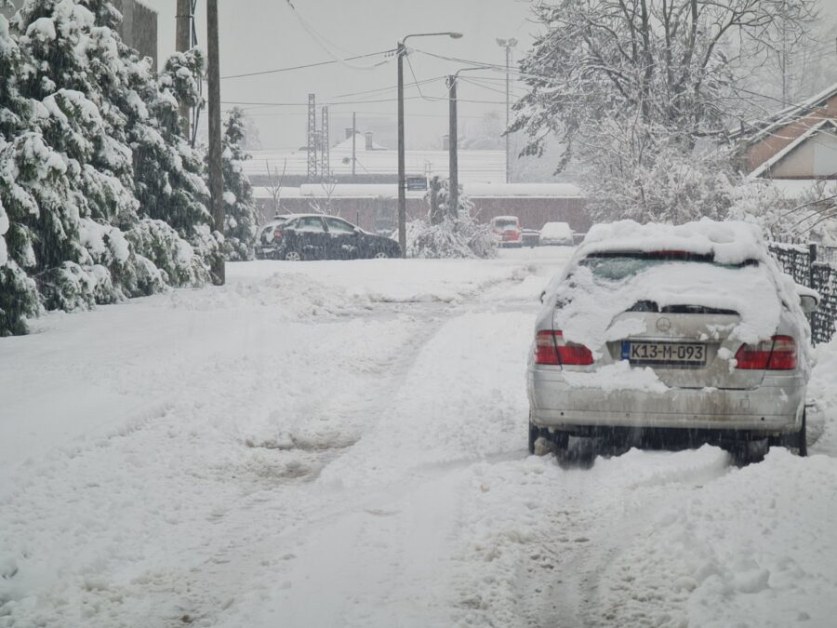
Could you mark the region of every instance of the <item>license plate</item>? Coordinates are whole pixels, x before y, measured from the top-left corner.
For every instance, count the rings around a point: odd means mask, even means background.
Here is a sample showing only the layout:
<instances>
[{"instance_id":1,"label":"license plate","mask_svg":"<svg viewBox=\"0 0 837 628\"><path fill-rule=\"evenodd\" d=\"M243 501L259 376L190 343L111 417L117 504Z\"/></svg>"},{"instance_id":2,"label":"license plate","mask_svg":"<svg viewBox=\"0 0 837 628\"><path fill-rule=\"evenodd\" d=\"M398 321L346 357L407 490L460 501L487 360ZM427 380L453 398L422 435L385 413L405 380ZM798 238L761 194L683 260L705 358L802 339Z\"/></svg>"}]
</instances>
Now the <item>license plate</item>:
<instances>
[{"instance_id":1,"label":"license plate","mask_svg":"<svg viewBox=\"0 0 837 628\"><path fill-rule=\"evenodd\" d=\"M671 364L693 366L699 366L706 364L706 345L699 343L642 342L630 341L622 341L622 359L635 364Z\"/></svg>"}]
</instances>

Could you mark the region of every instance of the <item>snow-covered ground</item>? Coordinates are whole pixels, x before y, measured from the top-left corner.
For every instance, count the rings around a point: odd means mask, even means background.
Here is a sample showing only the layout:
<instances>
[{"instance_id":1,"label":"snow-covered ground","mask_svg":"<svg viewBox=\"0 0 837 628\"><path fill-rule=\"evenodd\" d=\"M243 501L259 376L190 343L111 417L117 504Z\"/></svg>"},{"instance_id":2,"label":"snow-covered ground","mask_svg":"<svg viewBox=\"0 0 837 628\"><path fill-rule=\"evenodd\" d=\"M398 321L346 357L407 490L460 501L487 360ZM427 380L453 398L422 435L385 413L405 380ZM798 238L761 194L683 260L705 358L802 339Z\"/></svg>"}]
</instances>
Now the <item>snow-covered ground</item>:
<instances>
[{"instance_id":1,"label":"snow-covered ground","mask_svg":"<svg viewBox=\"0 0 837 628\"><path fill-rule=\"evenodd\" d=\"M541 289L569 258L565 248L511 250L490 261L379 260L343 262L229 264L227 286L175 292L72 315L52 314L36 322L33 335L0 340L0 628L48 627L501 626L834 626L837 606L837 342L819 348L811 387L820 407L811 420L810 458L773 450L762 463L738 468L716 447L675 453L635 451L596 463L592 470L564 470L551 458L526 454L525 364Z\"/></svg>"}]
</instances>

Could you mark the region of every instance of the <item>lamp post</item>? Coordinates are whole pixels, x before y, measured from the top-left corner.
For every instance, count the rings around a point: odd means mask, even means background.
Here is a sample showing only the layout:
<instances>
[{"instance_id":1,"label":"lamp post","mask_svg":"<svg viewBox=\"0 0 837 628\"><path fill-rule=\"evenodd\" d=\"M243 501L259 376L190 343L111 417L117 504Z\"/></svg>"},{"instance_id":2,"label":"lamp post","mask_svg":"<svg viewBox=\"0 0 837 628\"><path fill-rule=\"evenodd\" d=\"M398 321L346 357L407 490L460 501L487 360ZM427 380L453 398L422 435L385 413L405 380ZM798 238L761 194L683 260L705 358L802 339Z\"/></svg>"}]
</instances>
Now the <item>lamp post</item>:
<instances>
[{"instance_id":1,"label":"lamp post","mask_svg":"<svg viewBox=\"0 0 837 628\"><path fill-rule=\"evenodd\" d=\"M510 150L510 137L508 132L510 119L510 81L509 77L511 49L516 46L518 42L515 38L497 38L496 40L498 45L505 48L506 54L506 122L505 145L506 168L505 177L505 182L508 183L510 179L509 152Z\"/></svg>"},{"instance_id":2,"label":"lamp post","mask_svg":"<svg viewBox=\"0 0 837 628\"><path fill-rule=\"evenodd\" d=\"M459 181L458 183L458 137L457 104L457 90L456 86L458 75L462 72L487 69L488 66L478 66L461 69L448 77L449 101L449 214L454 218L458 213Z\"/></svg>"},{"instance_id":3,"label":"lamp post","mask_svg":"<svg viewBox=\"0 0 837 628\"><path fill-rule=\"evenodd\" d=\"M402 257L406 257L406 184L405 161L404 124L404 93L403 58L406 54L405 41L411 37L446 36L455 39L461 38L463 34L456 32L435 32L431 33L421 33L409 34L399 41L397 45L397 69L398 133L397 137L398 151L398 221L399 241Z\"/></svg>"}]
</instances>

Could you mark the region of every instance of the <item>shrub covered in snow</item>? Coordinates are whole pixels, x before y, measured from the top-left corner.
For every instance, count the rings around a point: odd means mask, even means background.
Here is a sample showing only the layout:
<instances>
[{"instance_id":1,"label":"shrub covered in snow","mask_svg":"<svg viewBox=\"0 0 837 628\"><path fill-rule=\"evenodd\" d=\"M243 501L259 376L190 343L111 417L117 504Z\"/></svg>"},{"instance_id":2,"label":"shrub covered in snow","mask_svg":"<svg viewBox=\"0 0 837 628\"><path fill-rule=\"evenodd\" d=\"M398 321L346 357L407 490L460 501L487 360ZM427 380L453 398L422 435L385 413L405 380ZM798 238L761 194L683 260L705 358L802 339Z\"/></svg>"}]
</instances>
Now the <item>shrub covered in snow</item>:
<instances>
[{"instance_id":1,"label":"shrub covered in snow","mask_svg":"<svg viewBox=\"0 0 837 628\"><path fill-rule=\"evenodd\" d=\"M422 258L486 258L496 256L496 245L488 225L478 223L472 215L474 209L473 203L465 196L460 193L457 212L453 213L449 210L448 181L441 181L434 177L426 197L429 207L427 219L413 221L407 225L407 256Z\"/></svg>"}]
</instances>

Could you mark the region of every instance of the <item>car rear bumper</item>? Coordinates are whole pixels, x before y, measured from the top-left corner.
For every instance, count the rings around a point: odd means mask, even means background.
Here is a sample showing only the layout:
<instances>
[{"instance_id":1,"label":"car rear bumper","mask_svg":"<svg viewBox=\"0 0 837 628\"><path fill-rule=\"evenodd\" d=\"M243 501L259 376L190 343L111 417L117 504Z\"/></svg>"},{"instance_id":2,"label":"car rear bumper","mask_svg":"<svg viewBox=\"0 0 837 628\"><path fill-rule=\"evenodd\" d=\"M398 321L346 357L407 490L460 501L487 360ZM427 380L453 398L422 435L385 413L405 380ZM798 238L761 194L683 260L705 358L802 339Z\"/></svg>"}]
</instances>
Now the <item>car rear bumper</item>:
<instances>
[{"instance_id":1,"label":"car rear bumper","mask_svg":"<svg viewBox=\"0 0 837 628\"><path fill-rule=\"evenodd\" d=\"M560 369L529 367L527 383L532 423L538 427L561 428L571 431L578 427L676 428L722 430L741 430L774 435L795 431L800 428L805 396L805 380L799 373L776 376L767 375L759 388L746 390L732 389L699 389L669 388L661 392L630 389L607 390L570 386L562 377Z\"/></svg>"}]
</instances>

